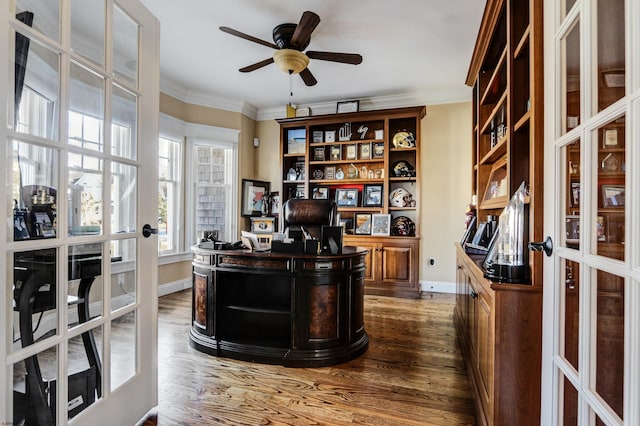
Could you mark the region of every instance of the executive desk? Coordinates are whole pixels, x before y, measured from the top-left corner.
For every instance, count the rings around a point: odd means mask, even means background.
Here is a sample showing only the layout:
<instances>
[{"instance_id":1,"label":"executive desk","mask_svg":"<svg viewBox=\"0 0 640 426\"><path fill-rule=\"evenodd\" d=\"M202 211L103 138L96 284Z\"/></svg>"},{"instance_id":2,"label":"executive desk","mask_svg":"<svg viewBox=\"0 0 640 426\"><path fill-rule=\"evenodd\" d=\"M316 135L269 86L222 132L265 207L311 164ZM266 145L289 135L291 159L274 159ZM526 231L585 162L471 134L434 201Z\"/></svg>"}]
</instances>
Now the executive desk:
<instances>
[{"instance_id":1,"label":"executive desk","mask_svg":"<svg viewBox=\"0 0 640 426\"><path fill-rule=\"evenodd\" d=\"M193 262L192 323L190 331L190 345L200 351L214 355L250 361L295 367L332 365L347 361L364 353L368 346L368 336L365 331L363 315L365 258L367 250L346 246L340 255L312 255L250 252L246 250L214 251L193 246L194 258Z\"/></svg>"}]
</instances>

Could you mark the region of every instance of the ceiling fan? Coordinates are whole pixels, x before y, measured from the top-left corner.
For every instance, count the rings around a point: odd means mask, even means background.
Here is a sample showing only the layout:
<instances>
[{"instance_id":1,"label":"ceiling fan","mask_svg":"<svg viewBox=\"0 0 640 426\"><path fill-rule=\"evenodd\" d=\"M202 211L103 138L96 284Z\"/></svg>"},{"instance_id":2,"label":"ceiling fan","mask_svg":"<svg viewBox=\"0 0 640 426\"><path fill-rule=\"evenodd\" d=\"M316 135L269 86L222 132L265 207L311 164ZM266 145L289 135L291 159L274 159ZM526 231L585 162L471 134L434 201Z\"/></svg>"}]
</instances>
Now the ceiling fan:
<instances>
[{"instance_id":1,"label":"ceiling fan","mask_svg":"<svg viewBox=\"0 0 640 426\"><path fill-rule=\"evenodd\" d=\"M221 26L220 30L229 34L275 49L273 57L239 69L240 72L250 72L275 62L282 70L290 74L299 74L306 85L312 86L318 83L308 67L309 59L314 59L356 65L362 63L362 56L358 54L315 51L302 52L309 46L311 34L320 22L320 17L313 12L305 11L298 24L287 23L276 26L273 30L273 43L259 39L228 27Z\"/></svg>"}]
</instances>

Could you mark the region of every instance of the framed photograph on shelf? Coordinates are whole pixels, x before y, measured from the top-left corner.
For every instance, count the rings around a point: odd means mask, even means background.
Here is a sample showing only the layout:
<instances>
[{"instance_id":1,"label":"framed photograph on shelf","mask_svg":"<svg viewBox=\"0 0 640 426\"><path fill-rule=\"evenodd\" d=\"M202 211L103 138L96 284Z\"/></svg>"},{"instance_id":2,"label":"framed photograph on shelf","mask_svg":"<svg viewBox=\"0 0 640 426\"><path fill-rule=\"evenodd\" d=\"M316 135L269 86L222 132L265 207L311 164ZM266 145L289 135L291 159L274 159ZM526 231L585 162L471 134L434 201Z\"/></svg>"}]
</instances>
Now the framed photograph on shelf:
<instances>
[{"instance_id":1,"label":"framed photograph on shelf","mask_svg":"<svg viewBox=\"0 0 640 426\"><path fill-rule=\"evenodd\" d=\"M372 214L366 213L356 213L354 217L354 233L361 235L370 235L372 227Z\"/></svg>"},{"instance_id":2,"label":"framed photograph on shelf","mask_svg":"<svg viewBox=\"0 0 640 426\"><path fill-rule=\"evenodd\" d=\"M625 185L602 185L602 208L610 208L625 207Z\"/></svg>"},{"instance_id":3,"label":"framed photograph on shelf","mask_svg":"<svg viewBox=\"0 0 640 426\"><path fill-rule=\"evenodd\" d=\"M359 144L359 158L360 160L364 160L371 159L371 144L369 143L363 143Z\"/></svg>"},{"instance_id":4,"label":"framed photograph on shelf","mask_svg":"<svg viewBox=\"0 0 640 426\"><path fill-rule=\"evenodd\" d=\"M335 131L325 131L325 142L335 142Z\"/></svg>"},{"instance_id":5,"label":"framed photograph on shelf","mask_svg":"<svg viewBox=\"0 0 640 426\"><path fill-rule=\"evenodd\" d=\"M579 221L581 216L575 215L570 215L566 217L566 224L565 228L566 242L571 244L575 244L579 243L580 233L580 225Z\"/></svg>"},{"instance_id":6,"label":"framed photograph on shelf","mask_svg":"<svg viewBox=\"0 0 640 426\"><path fill-rule=\"evenodd\" d=\"M372 218L371 221L372 225L371 230L371 235L378 236L389 236L390 234L391 214L372 214Z\"/></svg>"},{"instance_id":7,"label":"framed photograph on shelf","mask_svg":"<svg viewBox=\"0 0 640 426\"><path fill-rule=\"evenodd\" d=\"M580 182L571 182L571 191L569 195L570 203L570 207L577 208L580 206Z\"/></svg>"},{"instance_id":8,"label":"framed photograph on shelf","mask_svg":"<svg viewBox=\"0 0 640 426\"><path fill-rule=\"evenodd\" d=\"M357 148L355 144L349 144L351 145L346 145L346 159L349 160L356 160L357 158Z\"/></svg>"},{"instance_id":9,"label":"framed photograph on shelf","mask_svg":"<svg viewBox=\"0 0 640 426\"><path fill-rule=\"evenodd\" d=\"M242 179L242 207L241 216L258 216L261 214L265 200L265 195L270 192L270 182L249 180L247 179Z\"/></svg>"},{"instance_id":10,"label":"framed photograph on shelf","mask_svg":"<svg viewBox=\"0 0 640 426\"><path fill-rule=\"evenodd\" d=\"M341 154L341 145L332 145L330 148L330 159L334 161L338 161L342 159Z\"/></svg>"},{"instance_id":11,"label":"framed photograph on shelf","mask_svg":"<svg viewBox=\"0 0 640 426\"><path fill-rule=\"evenodd\" d=\"M321 146L322 147L314 147L313 149L314 155L313 157L314 161L325 161L325 148Z\"/></svg>"},{"instance_id":12,"label":"framed photograph on shelf","mask_svg":"<svg viewBox=\"0 0 640 426\"><path fill-rule=\"evenodd\" d=\"M372 158L376 159L380 158L384 158L385 146L384 142L374 142L372 145Z\"/></svg>"},{"instance_id":13,"label":"framed photograph on shelf","mask_svg":"<svg viewBox=\"0 0 640 426\"><path fill-rule=\"evenodd\" d=\"M270 211L272 216L278 217L280 212L280 198L279 191L275 191L270 193L270 197L271 207Z\"/></svg>"},{"instance_id":14,"label":"framed photograph on shelf","mask_svg":"<svg viewBox=\"0 0 640 426\"><path fill-rule=\"evenodd\" d=\"M603 131L603 137L602 148L615 148L619 147L618 129L614 128L604 128Z\"/></svg>"},{"instance_id":15,"label":"framed photograph on shelf","mask_svg":"<svg viewBox=\"0 0 640 426\"><path fill-rule=\"evenodd\" d=\"M329 187L314 187L312 190L312 199L328 199L329 197Z\"/></svg>"},{"instance_id":16,"label":"framed photograph on shelf","mask_svg":"<svg viewBox=\"0 0 640 426\"><path fill-rule=\"evenodd\" d=\"M605 219L602 215L597 217L596 225L596 229L597 241L600 242L605 242L607 241L606 230L606 224Z\"/></svg>"},{"instance_id":17,"label":"framed photograph on shelf","mask_svg":"<svg viewBox=\"0 0 640 426\"><path fill-rule=\"evenodd\" d=\"M326 166L324 169L324 178L327 180L335 180L336 178L335 173L336 175L336 170L335 166Z\"/></svg>"},{"instance_id":18,"label":"framed photograph on shelf","mask_svg":"<svg viewBox=\"0 0 640 426\"><path fill-rule=\"evenodd\" d=\"M351 218L342 218L341 216L339 223L344 229L345 233L352 233L353 231L353 219Z\"/></svg>"},{"instance_id":19,"label":"framed photograph on shelf","mask_svg":"<svg viewBox=\"0 0 640 426\"><path fill-rule=\"evenodd\" d=\"M363 194L362 207L382 207L383 203L383 199L382 194L383 185L379 184L365 184L363 187Z\"/></svg>"},{"instance_id":20,"label":"framed photograph on shelf","mask_svg":"<svg viewBox=\"0 0 640 426\"><path fill-rule=\"evenodd\" d=\"M335 200L337 205L341 207L358 207L358 197L359 193L358 189L354 188L339 188L335 190Z\"/></svg>"},{"instance_id":21,"label":"framed photograph on shelf","mask_svg":"<svg viewBox=\"0 0 640 426\"><path fill-rule=\"evenodd\" d=\"M347 101L337 102L337 113L345 113L358 112L359 108L359 100L350 100L352 101Z\"/></svg>"},{"instance_id":22,"label":"framed photograph on shelf","mask_svg":"<svg viewBox=\"0 0 640 426\"><path fill-rule=\"evenodd\" d=\"M315 143L323 142L324 131L313 131L312 136L312 141Z\"/></svg>"}]
</instances>

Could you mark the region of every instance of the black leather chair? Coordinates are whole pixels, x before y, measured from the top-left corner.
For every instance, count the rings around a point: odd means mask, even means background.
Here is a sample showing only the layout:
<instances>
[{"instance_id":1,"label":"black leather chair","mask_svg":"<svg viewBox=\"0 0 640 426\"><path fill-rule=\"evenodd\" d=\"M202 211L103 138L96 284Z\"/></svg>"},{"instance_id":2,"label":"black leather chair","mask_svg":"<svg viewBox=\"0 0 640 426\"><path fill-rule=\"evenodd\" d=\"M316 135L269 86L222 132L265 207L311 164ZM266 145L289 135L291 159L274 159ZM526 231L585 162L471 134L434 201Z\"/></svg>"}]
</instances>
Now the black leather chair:
<instances>
[{"instance_id":1,"label":"black leather chair","mask_svg":"<svg viewBox=\"0 0 640 426\"><path fill-rule=\"evenodd\" d=\"M296 240L300 240L302 236L302 229L316 239L321 240L322 225L337 226L338 220L336 203L332 200L304 199L298 199L296 198L287 200L282 207L283 230L287 237L293 238Z\"/></svg>"}]
</instances>

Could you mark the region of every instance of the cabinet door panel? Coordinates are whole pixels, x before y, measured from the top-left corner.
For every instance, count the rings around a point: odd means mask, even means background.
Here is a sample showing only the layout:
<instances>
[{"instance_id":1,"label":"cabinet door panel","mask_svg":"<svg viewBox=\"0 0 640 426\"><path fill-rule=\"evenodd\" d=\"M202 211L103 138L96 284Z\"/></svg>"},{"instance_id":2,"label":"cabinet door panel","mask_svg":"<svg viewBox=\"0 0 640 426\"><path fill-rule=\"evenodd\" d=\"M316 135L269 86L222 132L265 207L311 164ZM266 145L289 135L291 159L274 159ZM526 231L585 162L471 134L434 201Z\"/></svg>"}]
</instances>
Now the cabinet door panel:
<instances>
[{"instance_id":1,"label":"cabinet door panel","mask_svg":"<svg viewBox=\"0 0 640 426\"><path fill-rule=\"evenodd\" d=\"M386 283L411 285L413 281L413 262L414 260L413 247L409 246L385 246L382 251L382 281Z\"/></svg>"}]
</instances>

